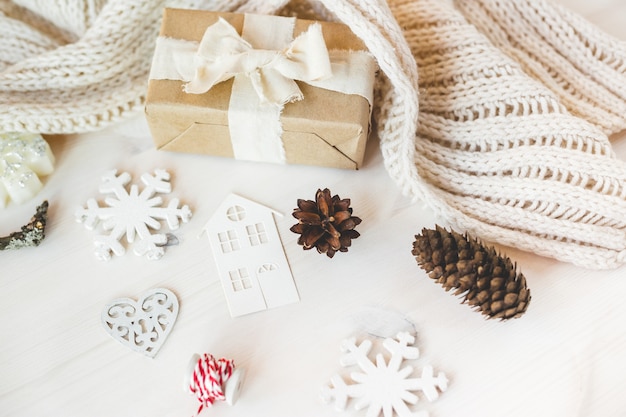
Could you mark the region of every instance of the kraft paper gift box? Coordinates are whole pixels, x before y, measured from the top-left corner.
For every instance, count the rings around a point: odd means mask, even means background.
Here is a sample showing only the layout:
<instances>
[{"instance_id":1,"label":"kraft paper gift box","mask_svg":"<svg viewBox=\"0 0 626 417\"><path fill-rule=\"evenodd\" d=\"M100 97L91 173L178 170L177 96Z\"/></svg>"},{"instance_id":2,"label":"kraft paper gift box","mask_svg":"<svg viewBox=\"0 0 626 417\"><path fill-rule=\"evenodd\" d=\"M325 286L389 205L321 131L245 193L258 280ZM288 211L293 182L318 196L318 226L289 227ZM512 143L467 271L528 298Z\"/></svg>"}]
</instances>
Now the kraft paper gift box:
<instances>
[{"instance_id":1,"label":"kraft paper gift box","mask_svg":"<svg viewBox=\"0 0 626 417\"><path fill-rule=\"evenodd\" d=\"M362 42L344 24L301 20L292 18L174 9L165 9L160 33L155 51L146 100L145 113L156 148L167 151L197 153L247 160L358 169L362 163L369 131L376 64Z\"/></svg>"}]
</instances>

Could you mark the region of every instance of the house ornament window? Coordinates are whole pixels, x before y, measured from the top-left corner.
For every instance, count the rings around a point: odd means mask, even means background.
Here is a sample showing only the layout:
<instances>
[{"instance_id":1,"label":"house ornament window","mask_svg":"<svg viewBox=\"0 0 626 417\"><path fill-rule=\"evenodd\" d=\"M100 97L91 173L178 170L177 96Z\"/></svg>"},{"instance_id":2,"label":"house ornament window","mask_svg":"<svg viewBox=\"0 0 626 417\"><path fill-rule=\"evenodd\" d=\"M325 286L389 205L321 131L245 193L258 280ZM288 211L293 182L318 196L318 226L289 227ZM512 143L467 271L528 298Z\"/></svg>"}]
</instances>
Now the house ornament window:
<instances>
[{"instance_id":1,"label":"house ornament window","mask_svg":"<svg viewBox=\"0 0 626 417\"><path fill-rule=\"evenodd\" d=\"M272 263L267 263L260 266L257 271L260 274L277 270L278 268L278 266L276 264Z\"/></svg>"},{"instance_id":2,"label":"house ornament window","mask_svg":"<svg viewBox=\"0 0 626 417\"><path fill-rule=\"evenodd\" d=\"M235 230L227 230L229 231L219 232L218 234L218 238L222 252L223 253L228 253L239 250L240 248L239 240L237 234Z\"/></svg>"},{"instance_id":3,"label":"house ornament window","mask_svg":"<svg viewBox=\"0 0 626 417\"><path fill-rule=\"evenodd\" d=\"M240 268L233 270L229 271L229 275L233 290L236 292L245 290L251 288L252 286L251 280L249 276L248 272L246 268Z\"/></svg>"},{"instance_id":4,"label":"house ornament window","mask_svg":"<svg viewBox=\"0 0 626 417\"><path fill-rule=\"evenodd\" d=\"M268 239L265 227L263 223L257 223L255 224L246 226L246 230L248 235L249 241L251 246L256 246L268 243Z\"/></svg>"},{"instance_id":5,"label":"house ornament window","mask_svg":"<svg viewBox=\"0 0 626 417\"><path fill-rule=\"evenodd\" d=\"M246 209L238 205L235 205L228 208L226 214L228 219L235 222L243 220L246 216Z\"/></svg>"}]
</instances>

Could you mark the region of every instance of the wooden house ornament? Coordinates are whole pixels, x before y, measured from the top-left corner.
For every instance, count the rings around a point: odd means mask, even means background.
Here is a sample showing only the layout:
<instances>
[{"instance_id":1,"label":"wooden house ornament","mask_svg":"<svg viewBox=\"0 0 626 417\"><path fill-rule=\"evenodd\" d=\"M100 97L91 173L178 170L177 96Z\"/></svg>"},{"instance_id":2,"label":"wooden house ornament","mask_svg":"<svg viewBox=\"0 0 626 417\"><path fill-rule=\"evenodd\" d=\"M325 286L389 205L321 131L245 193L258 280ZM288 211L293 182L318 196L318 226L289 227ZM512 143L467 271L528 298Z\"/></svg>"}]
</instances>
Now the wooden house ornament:
<instances>
[{"instance_id":1,"label":"wooden house ornament","mask_svg":"<svg viewBox=\"0 0 626 417\"><path fill-rule=\"evenodd\" d=\"M235 317L300 301L299 297L273 216L281 214L265 206L231 193L220 205L204 227L208 236L230 312L231 316Z\"/></svg>"}]
</instances>

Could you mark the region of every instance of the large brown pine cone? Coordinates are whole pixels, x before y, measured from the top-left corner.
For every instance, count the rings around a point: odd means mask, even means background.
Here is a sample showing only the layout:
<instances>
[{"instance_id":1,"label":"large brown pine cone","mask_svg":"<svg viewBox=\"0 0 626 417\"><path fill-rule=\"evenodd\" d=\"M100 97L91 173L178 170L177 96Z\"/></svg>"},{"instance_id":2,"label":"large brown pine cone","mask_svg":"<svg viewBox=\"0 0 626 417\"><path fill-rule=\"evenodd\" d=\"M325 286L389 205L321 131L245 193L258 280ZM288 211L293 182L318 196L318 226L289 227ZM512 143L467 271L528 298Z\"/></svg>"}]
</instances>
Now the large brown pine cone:
<instances>
[{"instance_id":1,"label":"large brown pine cone","mask_svg":"<svg viewBox=\"0 0 626 417\"><path fill-rule=\"evenodd\" d=\"M306 250L315 247L319 253L324 253L331 258L338 252L347 252L352 240L361 236L354 228L361 223L361 219L352 215L353 211L350 207L350 199L342 199L337 195L331 196L330 190L327 188L323 190L317 189L315 201L301 199L297 200L298 208L294 209L293 215L299 222L290 228L292 232L300 234L298 242Z\"/></svg>"},{"instance_id":2,"label":"large brown pine cone","mask_svg":"<svg viewBox=\"0 0 626 417\"><path fill-rule=\"evenodd\" d=\"M436 226L435 230L424 228L421 235L415 235L412 253L416 258L419 266L423 269L447 291L454 289L454 295L464 294L462 303L467 303L488 317L504 320L519 317L526 311L531 298L530 291L527 287L525 277L516 271L516 265L507 257L500 256L493 247L485 247L476 239Z\"/></svg>"}]
</instances>

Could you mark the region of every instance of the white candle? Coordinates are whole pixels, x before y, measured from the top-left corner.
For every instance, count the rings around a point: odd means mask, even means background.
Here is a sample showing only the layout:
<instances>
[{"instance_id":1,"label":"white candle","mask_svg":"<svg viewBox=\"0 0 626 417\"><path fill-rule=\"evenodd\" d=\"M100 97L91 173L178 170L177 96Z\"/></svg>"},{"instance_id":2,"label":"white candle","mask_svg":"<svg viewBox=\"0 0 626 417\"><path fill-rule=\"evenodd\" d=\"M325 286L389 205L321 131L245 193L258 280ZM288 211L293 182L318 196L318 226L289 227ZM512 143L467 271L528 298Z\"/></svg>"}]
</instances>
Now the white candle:
<instances>
[{"instance_id":1,"label":"white candle","mask_svg":"<svg viewBox=\"0 0 626 417\"><path fill-rule=\"evenodd\" d=\"M38 176L48 175L54 171L54 157L48 144L41 135L32 133L1 132L0 137L0 208L4 208L10 200L20 204L32 198L40 191L43 186Z\"/></svg>"}]
</instances>

